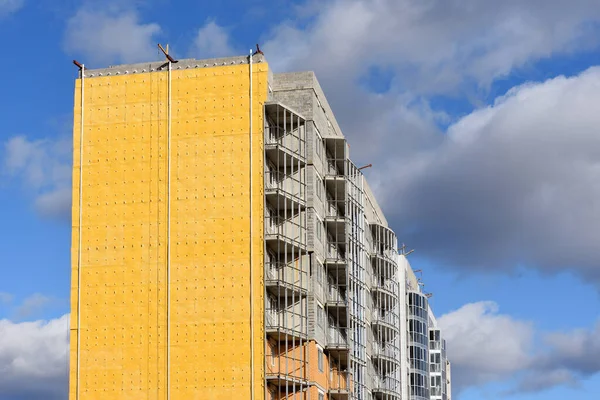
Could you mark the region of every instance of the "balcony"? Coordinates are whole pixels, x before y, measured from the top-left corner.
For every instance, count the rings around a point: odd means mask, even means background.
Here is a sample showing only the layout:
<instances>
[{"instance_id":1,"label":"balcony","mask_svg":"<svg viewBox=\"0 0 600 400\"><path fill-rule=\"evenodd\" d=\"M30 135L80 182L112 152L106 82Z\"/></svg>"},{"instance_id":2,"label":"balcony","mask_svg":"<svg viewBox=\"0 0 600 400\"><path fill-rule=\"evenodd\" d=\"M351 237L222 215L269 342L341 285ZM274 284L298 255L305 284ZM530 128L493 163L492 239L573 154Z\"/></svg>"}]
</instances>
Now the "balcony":
<instances>
[{"instance_id":1,"label":"balcony","mask_svg":"<svg viewBox=\"0 0 600 400\"><path fill-rule=\"evenodd\" d=\"M399 318L397 314L380 309L375 309L372 314L372 325L374 330L381 332L382 335L388 335L392 332L398 332L399 328Z\"/></svg>"},{"instance_id":2,"label":"balcony","mask_svg":"<svg viewBox=\"0 0 600 400\"><path fill-rule=\"evenodd\" d=\"M297 113L291 110L287 107L277 102L270 102L264 105L265 117L267 123L265 127L265 150L266 156L274 162L289 165L305 166L306 147L305 134L306 136L305 119Z\"/></svg>"},{"instance_id":3,"label":"balcony","mask_svg":"<svg viewBox=\"0 0 600 400\"><path fill-rule=\"evenodd\" d=\"M327 327L327 342L324 350L334 359L339 362L340 368L348 368L349 362L349 356L351 348L348 336L348 329L334 326Z\"/></svg>"},{"instance_id":4,"label":"balcony","mask_svg":"<svg viewBox=\"0 0 600 400\"><path fill-rule=\"evenodd\" d=\"M296 215L297 213L306 209L306 205L305 201L306 195L306 185L296 177L284 174L282 171L274 170L269 170L265 172L265 197L268 204L275 210L281 211L286 210L288 216Z\"/></svg>"},{"instance_id":5,"label":"balcony","mask_svg":"<svg viewBox=\"0 0 600 400\"><path fill-rule=\"evenodd\" d=\"M302 297L306 296L308 287L308 273L293 265L277 262L272 262L265 265L265 285L268 293L280 298L283 297Z\"/></svg>"},{"instance_id":6,"label":"balcony","mask_svg":"<svg viewBox=\"0 0 600 400\"><path fill-rule=\"evenodd\" d=\"M442 347L440 341L430 341L429 344L429 349L434 351L437 350L442 350Z\"/></svg>"},{"instance_id":7,"label":"balcony","mask_svg":"<svg viewBox=\"0 0 600 400\"><path fill-rule=\"evenodd\" d=\"M293 342L298 341L302 342L307 340L307 317L292 311L283 311L268 307L265 311L265 325L267 336L277 341L284 341Z\"/></svg>"},{"instance_id":8,"label":"balcony","mask_svg":"<svg viewBox=\"0 0 600 400\"><path fill-rule=\"evenodd\" d=\"M387 309L391 309L397 304L399 291L398 284L396 281L389 279L374 279L372 289L371 287L372 292L375 296L376 302Z\"/></svg>"},{"instance_id":9,"label":"balcony","mask_svg":"<svg viewBox=\"0 0 600 400\"><path fill-rule=\"evenodd\" d=\"M300 346L293 344L280 343L274 346L270 343L267 347L266 378L269 383L281 390L296 388L301 385L306 386L307 382L306 376L307 372L307 361L304 346Z\"/></svg>"},{"instance_id":10,"label":"balcony","mask_svg":"<svg viewBox=\"0 0 600 400\"><path fill-rule=\"evenodd\" d=\"M267 160L280 169L289 170L297 170L306 166L305 151L305 142L294 134L296 133L277 126L270 126L265 129L265 155Z\"/></svg>"},{"instance_id":11,"label":"balcony","mask_svg":"<svg viewBox=\"0 0 600 400\"><path fill-rule=\"evenodd\" d=\"M326 349L345 349L347 352L350 348L348 336L348 329L334 326L330 326L327 330L327 342Z\"/></svg>"},{"instance_id":12,"label":"balcony","mask_svg":"<svg viewBox=\"0 0 600 400\"><path fill-rule=\"evenodd\" d=\"M348 301L346 293L342 291L336 286L330 283L328 286L327 295L325 303L325 307L328 313L337 318L335 319L343 325L346 324L348 316Z\"/></svg>"},{"instance_id":13,"label":"balcony","mask_svg":"<svg viewBox=\"0 0 600 400\"><path fill-rule=\"evenodd\" d=\"M432 363L430 363L429 368L430 373L442 374L442 368L440 364Z\"/></svg>"},{"instance_id":14,"label":"balcony","mask_svg":"<svg viewBox=\"0 0 600 400\"><path fill-rule=\"evenodd\" d=\"M352 387L352 381L350 372L332 370L328 385L329 387L329 398L333 400L344 400L348 399L351 393Z\"/></svg>"},{"instance_id":15,"label":"balcony","mask_svg":"<svg viewBox=\"0 0 600 400\"><path fill-rule=\"evenodd\" d=\"M373 344L373 351L372 358L374 361L378 361L387 362L391 364L392 369L398 366L400 362L400 351L398 347L395 347L390 344L384 346L380 344L375 341ZM384 363L380 363L380 365L385 365Z\"/></svg>"},{"instance_id":16,"label":"balcony","mask_svg":"<svg viewBox=\"0 0 600 400\"><path fill-rule=\"evenodd\" d=\"M375 399L381 400L396 399L400 399L401 393L401 386L399 380L389 376L385 376L375 375L373 378L373 388L372 392Z\"/></svg>"},{"instance_id":17,"label":"balcony","mask_svg":"<svg viewBox=\"0 0 600 400\"><path fill-rule=\"evenodd\" d=\"M329 137L324 137L325 151L327 162L325 166L326 172L325 176L340 176L342 177L346 175L347 151L347 144L345 138L338 136L327 136Z\"/></svg>"},{"instance_id":18,"label":"balcony","mask_svg":"<svg viewBox=\"0 0 600 400\"><path fill-rule=\"evenodd\" d=\"M306 229L290 219L284 220L280 215L274 215L270 214L265 217L265 241L268 249L277 254L288 254L297 256L306 253Z\"/></svg>"},{"instance_id":19,"label":"balcony","mask_svg":"<svg viewBox=\"0 0 600 400\"><path fill-rule=\"evenodd\" d=\"M308 381L305 379L296 377L292 375L285 374L281 374L267 373L266 376L267 383L272 385L276 387L279 391L286 391L286 389L290 391L296 391L302 387L308 386Z\"/></svg>"},{"instance_id":20,"label":"balcony","mask_svg":"<svg viewBox=\"0 0 600 400\"><path fill-rule=\"evenodd\" d=\"M391 257L383 252L372 252L370 256L374 279L392 280L396 278L398 274L398 267L395 258Z\"/></svg>"},{"instance_id":21,"label":"balcony","mask_svg":"<svg viewBox=\"0 0 600 400\"><path fill-rule=\"evenodd\" d=\"M328 209L328 213L326 215L324 220L326 229L329 236L335 239L336 241L345 242L346 230L346 224L347 222L343 214L338 211L340 210L335 210Z\"/></svg>"}]
</instances>

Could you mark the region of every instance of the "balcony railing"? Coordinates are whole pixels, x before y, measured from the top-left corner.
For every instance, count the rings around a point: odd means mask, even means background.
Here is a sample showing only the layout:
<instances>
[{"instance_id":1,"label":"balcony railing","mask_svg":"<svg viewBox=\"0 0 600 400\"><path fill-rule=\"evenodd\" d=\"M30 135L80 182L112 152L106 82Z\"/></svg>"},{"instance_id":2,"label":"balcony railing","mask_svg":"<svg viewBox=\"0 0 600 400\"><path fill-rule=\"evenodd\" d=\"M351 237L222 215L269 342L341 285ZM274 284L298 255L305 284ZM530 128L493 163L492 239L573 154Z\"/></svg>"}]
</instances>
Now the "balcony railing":
<instances>
[{"instance_id":1,"label":"balcony railing","mask_svg":"<svg viewBox=\"0 0 600 400\"><path fill-rule=\"evenodd\" d=\"M329 243L328 243L326 247L326 253L327 258L332 259L345 259L345 252L344 252L336 245Z\"/></svg>"},{"instance_id":2,"label":"balcony railing","mask_svg":"<svg viewBox=\"0 0 600 400\"><path fill-rule=\"evenodd\" d=\"M348 334L347 328L329 327L327 331L327 342L328 346L339 347L348 347L349 343L347 334Z\"/></svg>"},{"instance_id":3,"label":"balcony railing","mask_svg":"<svg viewBox=\"0 0 600 400\"><path fill-rule=\"evenodd\" d=\"M298 179L282 172L274 170L276 171L265 171L265 191L279 190L290 196L300 199L305 199L305 185Z\"/></svg>"},{"instance_id":4,"label":"balcony railing","mask_svg":"<svg viewBox=\"0 0 600 400\"><path fill-rule=\"evenodd\" d=\"M345 205L343 201L335 201L329 198L326 204L326 215L327 217L336 218L343 218L345 214L344 211Z\"/></svg>"},{"instance_id":5,"label":"balcony railing","mask_svg":"<svg viewBox=\"0 0 600 400\"><path fill-rule=\"evenodd\" d=\"M271 236L278 236L285 239L297 246L303 246L306 242L306 229L291 219L283 219L282 217L275 215L267 215L265 218L265 226L266 230L265 232L267 239Z\"/></svg>"},{"instance_id":6,"label":"balcony railing","mask_svg":"<svg viewBox=\"0 0 600 400\"><path fill-rule=\"evenodd\" d=\"M332 370L329 382L329 389L335 391L350 391L352 386L352 381L350 372Z\"/></svg>"},{"instance_id":7,"label":"balcony railing","mask_svg":"<svg viewBox=\"0 0 600 400\"><path fill-rule=\"evenodd\" d=\"M335 284L329 283L328 285L327 300L328 302L341 303L347 303L347 298L346 293L338 289L338 288Z\"/></svg>"},{"instance_id":8,"label":"balcony railing","mask_svg":"<svg viewBox=\"0 0 600 400\"><path fill-rule=\"evenodd\" d=\"M304 157L305 146L304 141L300 136L302 132L295 130L287 130L282 127L276 126L265 127L265 145L270 146L277 145L301 157Z\"/></svg>"},{"instance_id":9,"label":"balcony railing","mask_svg":"<svg viewBox=\"0 0 600 400\"><path fill-rule=\"evenodd\" d=\"M430 363L430 372L437 373L441 373L442 371L442 369L440 364Z\"/></svg>"},{"instance_id":10,"label":"balcony railing","mask_svg":"<svg viewBox=\"0 0 600 400\"><path fill-rule=\"evenodd\" d=\"M267 329L280 329L299 334L305 334L307 326L307 321L305 316L289 311L281 311L276 309L268 308L265 311L265 325Z\"/></svg>"},{"instance_id":11,"label":"balcony railing","mask_svg":"<svg viewBox=\"0 0 600 400\"><path fill-rule=\"evenodd\" d=\"M373 281L374 287L384 289L392 293L393 294L397 295L399 291L397 282L394 281L390 279L384 280L378 279L374 279Z\"/></svg>"},{"instance_id":12,"label":"balcony railing","mask_svg":"<svg viewBox=\"0 0 600 400\"><path fill-rule=\"evenodd\" d=\"M395 360L399 362L400 360L400 352L399 348L391 346L382 346L376 342L374 342L373 345L373 354L376 356L381 356L390 358Z\"/></svg>"},{"instance_id":13,"label":"balcony railing","mask_svg":"<svg viewBox=\"0 0 600 400\"><path fill-rule=\"evenodd\" d=\"M383 250L379 249L373 249L372 255L380 257L391 261L395 263L396 263L398 254L395 250L391 249L387 249Z\"/></svg>"},{"instance_id":14,"label":"balcony railing","mask_svg":"<svg viewBox=\"0 0 600 400\"><path fill-rule=\"evenodd\" d=\"M401 391L400 381L392 377L373 375L373 387L374 391L380 391L384 390L385 391L397 392L399 396Z\"/></svg>"},{"instance_id":15,"label":"balcony railing","mask_svg":"<svg viewBox=\"0 0 600 400\"><path fill-rule=\"evenodd\" d=\"M279 262L267 262L265 266L267 282L276 282L292 286L306 290L308 287L308 273L297 267L292 266L292 265Z\"/></svg>"},{"instance_id":16,"label":"balcony railing","mask_svg":"<svg viewBox=\"0 0 600 400\"><path fill-rule=\"evenodd\" d=\"M328 160L325 166L325 175L330 176L343 176L343 175L333 160Z\"/></svg>"},{"instance_id":17,"label":"balcony railing","mask_svg":"<svg viewBox=\"0 0 600 400\"><path fill-rule=\"evenodd\" d=\"M438 341L431 341L430 340L429 345L430 350L441 350L442 347L440 342Z\"/></svg>"},{"instance_id":18,"label":"balcony railing","mask_svg":"<svg viewBox=\"0 0 600 400\"><path fill-rule=\"evenodd\" d=\"M399 319L398 315L394 313L388 312L383 313L376 310L374 310L372 314L372 321L375 322L382 322L391 325L396 328L400 327L399 326Z\"/></svg>"}]
</instances>

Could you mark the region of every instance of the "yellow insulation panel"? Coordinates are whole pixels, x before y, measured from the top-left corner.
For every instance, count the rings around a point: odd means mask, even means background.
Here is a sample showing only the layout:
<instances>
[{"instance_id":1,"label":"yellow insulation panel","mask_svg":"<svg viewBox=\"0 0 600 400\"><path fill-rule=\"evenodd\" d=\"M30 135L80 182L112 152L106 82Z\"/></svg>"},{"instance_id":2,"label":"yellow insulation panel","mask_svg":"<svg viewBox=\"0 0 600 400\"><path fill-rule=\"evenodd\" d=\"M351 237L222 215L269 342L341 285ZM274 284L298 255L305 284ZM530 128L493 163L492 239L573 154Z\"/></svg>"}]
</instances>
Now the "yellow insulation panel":
<instances>
[{"instance_id":1,"label":"yellow insulation panel","mask_svg":"<svg viewBox=\"0 0 600 400\"><path fill-rule=\"evenodd\" d=\"M254 64L253 89L252 192L250 188L249 91L249 65L173 70L171 80L170 186L169 182L168 97L168 75L167 71L84 79L83 193L81 210L79 204L81 83L78 79L75 90L73 199L72 293L70 399L166 399L170 387L170 399L250 399L253 374L255 399L264 399L263 172L263 105L267 97L267 63ZM79 215L82 219L81 253L82 263L81 288L78 284ZM81 312L80 327L79 373L77 366L78 298ZM250 191L252 195L253 226L250 230ZM254 342L254 370L251 366L251 337ZM167 303L170 265L170 308ZM167 343L167 321L170 325L170 339Z\"/></svg>"}]
</instances>

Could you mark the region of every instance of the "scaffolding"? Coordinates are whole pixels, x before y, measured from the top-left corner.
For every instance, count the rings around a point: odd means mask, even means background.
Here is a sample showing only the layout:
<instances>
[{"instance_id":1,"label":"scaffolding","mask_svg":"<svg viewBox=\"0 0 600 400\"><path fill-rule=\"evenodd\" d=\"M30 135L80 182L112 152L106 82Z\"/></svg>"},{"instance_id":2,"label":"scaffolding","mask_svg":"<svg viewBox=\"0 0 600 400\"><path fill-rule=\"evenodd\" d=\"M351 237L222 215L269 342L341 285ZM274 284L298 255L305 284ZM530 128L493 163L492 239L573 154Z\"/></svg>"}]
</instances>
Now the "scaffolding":
<instances>
[{"instance_id":1,"label":"scaffolding","mask_svg":"<svg viewBox=\"0 0 600 400\"><path fill-rule=\"evenodd\" d=\"M324 221L326 237L325 260L325 276L327 288L325 308L328 315L327 338L326 350L334 367L330 374L329 397L333 399L368 399L367 381L367 345L366 302L367 293L366 272L367 254L365 248L364 227L365 223L362 173L348 159L347 143L343 137L330 137L323 138L323 144L325 151L324 185L325 191L325 216Z\"/></svg>"},{"instance_id":2,"label":"scaffolding","mask_svg":"<svg viewBox=\"0 0 600 400\"><path fill-rule=\"evenodd\" d=\"M396 400L400 398L401 388L401 382L400 361L401 357L400 334L399 328L400 324L399 272L397 262L397 241L394 232L384 225L373 222L370 226L371 262L371 288L372 316L371 321L373 340L371 357L373 372L373 397L378 400Z\"/></svg>"},{"instance_id":3,"label":"scaffolding","mask_svg":"<svg viewBox=\"0 0 600 400\"><path fill-rule=\"evenodd\" d=\"M266 388L266 398L306 399L308 384L308 354L307 350L308 330L308 287L309 261L307 251L307 213L305 200L306 186L306 123L303 117L279 103L271 102L264 106L265 160L265 276Z\"/></svg>"}]
</instances>

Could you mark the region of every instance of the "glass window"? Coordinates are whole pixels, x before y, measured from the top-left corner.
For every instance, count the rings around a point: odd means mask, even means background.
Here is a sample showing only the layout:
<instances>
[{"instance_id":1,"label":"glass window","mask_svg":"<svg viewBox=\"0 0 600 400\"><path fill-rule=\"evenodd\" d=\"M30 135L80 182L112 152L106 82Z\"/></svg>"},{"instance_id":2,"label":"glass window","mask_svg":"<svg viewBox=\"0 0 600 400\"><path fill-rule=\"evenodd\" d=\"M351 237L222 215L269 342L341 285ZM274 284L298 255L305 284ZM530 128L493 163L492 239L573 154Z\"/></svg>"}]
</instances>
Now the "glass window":
<instances>
[{"instance_id":1,"label":"glass window","mask_svg":"<svg viewBox=\"0 0 600 400\"><path fill-rule=\"evenodd\" d=\"M318 368L320 372L322 372L324 371L324 367L323 365L324 363L323 358L323 354L322 350L318 349Z\"/></svg>"},{"instance_id":2,"label":"glass window","mask_svg":"<svg viewBox=\"0 0 600 400\"><path fill-rule=\"evenodd\" d=\"M319 218L316 218L316 235L318 240L321 241L322 233L322 223Z\"/></svg>"},{"instance_id":3,"label":"glass window","mask_svg":"<svg viewBox=\"0 0 600 400\"><path fill-rule=\"evenodd\" d=\"M316 191L317 198L320 199L322 198L322 182L320 178L318 177L316 177L315 182L316 188L315 192Z\"/></svg>"},{"instance_id":4,"label":"glass window","mask_svg":"<svg viewBox=\"0 0 600 400\"><path fill-rule=\"evenodd\" d=\"M316 154L319 159L323 156L321 156L322 152L322 140L318 132L316 134L316 139L315 143L316 149Z\"/></svg>"}]
</instances>

